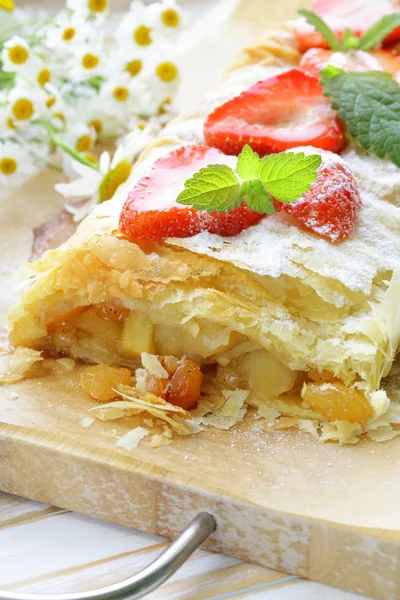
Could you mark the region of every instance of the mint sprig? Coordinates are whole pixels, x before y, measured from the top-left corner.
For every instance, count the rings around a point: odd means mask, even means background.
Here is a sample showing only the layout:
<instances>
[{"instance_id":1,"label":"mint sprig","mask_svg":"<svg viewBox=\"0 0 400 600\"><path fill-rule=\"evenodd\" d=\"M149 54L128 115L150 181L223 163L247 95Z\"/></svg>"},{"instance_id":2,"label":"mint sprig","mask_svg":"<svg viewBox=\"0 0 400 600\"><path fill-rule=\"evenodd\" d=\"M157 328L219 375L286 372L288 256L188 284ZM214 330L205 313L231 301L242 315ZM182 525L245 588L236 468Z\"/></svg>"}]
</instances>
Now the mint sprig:
<instances>
[{"instance_id":1,"label":"mint sprig","mask_svg":"<svg viewBox=\"0 0 400 600\"><path fill-rule=\"evenodd\" d=\"M395 82L390 74L378 71L360 72L345 72L333 66L329 66L321 71L321 83L324 89L324 94L330 97L333 108L337 110L342 121L346 122L350 134L357 139L362 147L373 152L380 158L388 157L395 164L400 167L400 86Z\"/></svg>"},{"instance_id":2,"label":"mint sprig","mask_svg":"<svg viewBox=\"0 0 400 600\"><path fill-rule=\"evenodd\" d=\"M209 212L219 212L230 211L239 206L246 200L249 207L256 212L270 214L275 212L274 199L283 202L294 202L310 189L318 174L317 170L322 160L320 155L306 155L302 152L285 152L260 158L249 145L245 145L239 157L235 173L230 167L223 165L210 165L201 169L185 182L185 190L178 195L177 202L184 205L190 205L197 210L205 210Z\"/></svg>"},{"instance_id":3,"label":"mint sprig","mask_svg":"<svg viewBox=\"0 0 400 600\"><path fill-rule=\"evenodd\" d=\"M308 10L302 9L297 12L302 16L322 35L329 46L334 51L346 51L356 49L367 51L380 46L383 40L395 29L400 25L400 13L387 14L383 17L366 31L364 33L361 38L357 38L350 29L346 28L343 35L343 40L340 40L333 30L329 26L318 14Z\"/></svg>"}]
</instances>

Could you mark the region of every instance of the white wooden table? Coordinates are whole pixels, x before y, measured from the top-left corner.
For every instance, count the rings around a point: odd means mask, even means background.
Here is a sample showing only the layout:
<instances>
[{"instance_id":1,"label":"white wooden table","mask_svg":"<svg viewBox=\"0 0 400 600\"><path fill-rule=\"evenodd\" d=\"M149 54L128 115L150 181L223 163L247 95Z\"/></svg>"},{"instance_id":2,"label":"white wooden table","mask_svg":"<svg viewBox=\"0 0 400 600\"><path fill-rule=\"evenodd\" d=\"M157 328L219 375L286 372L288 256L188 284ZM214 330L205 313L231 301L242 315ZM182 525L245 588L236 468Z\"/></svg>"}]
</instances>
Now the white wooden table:
<instances>
[{"instance_id":1,"label":"white wooden table","mask_svg":"<svg viewBox=\"0 0 400 600\"><path fill-rule=\"evenodd\" d=\"M158 537L84 516L64 510L6 494L0 492L0 589L12 591L55 593L72 592L92 589L119 581L142 569L160 553L168 542ZM360 596L343 592L315 583L307 582L297 577L243 563L231 558L198 550L189 561L163 586L148 596L149 600L362 600Z\"/></svg>"}]
</instances>

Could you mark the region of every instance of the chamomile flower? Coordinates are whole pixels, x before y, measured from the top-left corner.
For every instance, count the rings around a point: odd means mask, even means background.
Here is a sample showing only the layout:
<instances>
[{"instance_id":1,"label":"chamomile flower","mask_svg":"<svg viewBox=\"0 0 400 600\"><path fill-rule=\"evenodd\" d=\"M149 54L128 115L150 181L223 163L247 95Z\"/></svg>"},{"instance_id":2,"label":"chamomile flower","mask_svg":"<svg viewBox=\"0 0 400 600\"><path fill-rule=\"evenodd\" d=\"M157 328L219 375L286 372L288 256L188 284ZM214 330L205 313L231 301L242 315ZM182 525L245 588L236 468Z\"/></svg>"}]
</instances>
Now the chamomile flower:
<instances>
[{"instance_id":1,"label":"chamomile flower","mask_svg":"<svg viewBox=\"0 0 400 600\"><path fill-rule=\"evenodd\" d=\"M66 5L68 9L69 9L78 15L85 18L90 17L94 18L98 21L103 21L107 17L109 10L109 0L67 0Z\"/></svg>"},{"instance_id":2,"label":"chamomile flower","mask_svg":"<svg viewBox=\"0 0 400 600\"><path fill-rule=\"evenodd\" d=\"M116 192L122 192L121 186L128 185L132 169L132 161L153 138L153 127L149 127L129 134L119 145L112 159L108 152L102 152L99 163L99 171L76 161L73 162L73 167L80 177L70 183L64 184L56 184L55 189L66 198L80 198L90 196L90 198L83 206L67 205L67 209L74 215L74 220L79 221L92 211L96 205L113 198Z\"/></svg>"},{"instance_id":3,"label":"chamomile flower","mask_svg":"<svg viewBox=\"0 0 400 600\"><path fill-rule=\"evenodd\" d=\"M30 47L26 40L18 36L14 36L7 41L6 41L1 52L2 70L6 72L14 72L29 71L35 61Z\"/></svg>"},{"instance_id":4,"label":"chamomile flower","mask_svg":"<svg viewBox=\"0 0 400 600\"><path fill-rule=\"evenodd\" d=\"M96 138L96 132L94 128L89 126L82 122L70 126L62 136L64 141L75 150L80 153L85 153L91 151L94 146Z\"/></svg>"},{"instance_id":5,"label":"chamomile flower","mask_svg":"<svg viewBox=\"0 0 400 600\"><path fill-rule=\"evenodd\" d=\"M99 39L97 43L81 45L77 49L71 56L70 61L70 78L74 81L80 81L97 76L102 75L106 62L103 47L101 42Z\"/></svg>"},{"instance_id":6,"label":"chamomile flower","mask_svg":"<svg viewBox=\"0 0 400 600\"><path fill-rule=\"evenodd\" d=\"M74 48L82 44L91 37L92 33L91 29L84 19L78 15L66 13L61 13L47 29L44 43L46 47L62 55L69 52Z\"/></svg>"},{"instance_id":7,"label":"chamomile flower","mask_svg":"<svg viewBox=\"0 0 400 600\"><path fill-rule=\"evenodd\" d=\"M129 54L134 53L138 58L145 57L153 50L153 46L160 37L154 29L154 20L150 14L143 11L143 15L139 16L136 12L129 13L121 21L116 31L115 38L120 48Z\"/></svg>"},{"instance_id":8,"label":"chamomile flower","mask_svg":"<svg viewBox=\"0 0 400 600\"><path fill-rule=\"evenodd\" d=\"M104 102L104 110L109 114L117 114L126 117L129 113L138 109L139 105L140 88L136 87L134 91L131 75L125 72L109 80L103 85L100 95Z\"/></svg>"},{"instance_id":9,"label":"chamomile flower","mask_svg":"<svg viewBox=\"0 0 400 600\"><path fill-rule=\"evenodd\" d=\"M175 37L178 31L182 31L188 26L189 20L188 14L179 7L176 0L161 0L161 2L154 3L154 28L161 31L165 35L168 37Z\"/></svg>"},{"instance_id":10,"label":"chamomile flower","mask_svg":"<svg viewBox=\"0 0 400 600\"><path fill-rule=\"evenodd\" d=\"M39 118L43 113L45 109L46 94L41 90L21 84L22 85L16 85L9 93L6 106L7 107L8 115L16 127L29 126L32 121Z\"/></svg>"},{"instance_id":11,"label":"chamomile flower","mask_svg":"<svg viewBox=\"0 0 400 600\"><path fill-rule=\"evenodd\" d=\"M9 187L13 187L21 184L25 181L37 171L32 157L26 149L20 145L10 141L0 141L0 187L6 186Z\"/></svg>"},{"instance_id":12,"label":"chamomile flower","mask_svg":"<svg viewBox=\"0 0 400 600\"><path fill-rule=\"evenodd\" d=\"M169 47L163 47L161 52L157 56L153 56L147 67L142 83L144 90L141 96L141 110L144 115L163 114L166 112L166 105L170 104L172 98L179 84L181 67L178 57L173 53Z\"/></svg>"}]
</instances>

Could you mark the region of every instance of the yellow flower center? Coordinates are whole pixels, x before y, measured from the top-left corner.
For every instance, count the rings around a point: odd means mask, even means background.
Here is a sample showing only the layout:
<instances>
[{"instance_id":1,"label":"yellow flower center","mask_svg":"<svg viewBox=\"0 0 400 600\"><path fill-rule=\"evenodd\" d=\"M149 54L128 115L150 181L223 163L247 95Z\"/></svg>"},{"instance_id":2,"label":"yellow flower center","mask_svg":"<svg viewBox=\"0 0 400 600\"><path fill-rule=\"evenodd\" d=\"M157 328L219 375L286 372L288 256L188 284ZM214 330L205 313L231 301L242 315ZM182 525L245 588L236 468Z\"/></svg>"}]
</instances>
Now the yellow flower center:
<instances>
[{"instance_id":1,"label":"yellow flower center","mask_svg":"<svg viewBox=\"0 0 400 600\"><path fill-rule=\"evenodd\" d=\"M15 5L14 0L0 0L0 9L10 12L11 12L15 9Z\"/></svg>"},{"instance_id":2,"label":"yellow flower center","mask_svg":"<svg viewBox=\"0 0 400 600\"><path fill-rule=\"evenodd\" d=\"M173 63L169 62L163 62L158 65L156 71L157 76L164 82L171 82L177 77L178 73L178 69Z\"/></svg>"},{"instance_id":3,"label":"yellow flower center","mask_svg":"<svg viewBox=\"0 0 400 600\"><path fill-rule=\"evenodd\" d=\"M94 164L96 164L98 163L98 159L93 153L87 152L89 153L85 153L84 156L88 161Z\"/></svg>"},{"instance_id":4,"label":"yellow flower center","mask_svg":"<svg viewBox=\"0 0 400 600\"><path fill-rule=\"evenodd\" d=\"M11 117L8 117L6 121L6 126L10 129L16 130L16 127Z\"/></svg>"},{"instance_id":5,"label":"yellow flower center","mask_svg":"<svg viewBox=\"0 0 400 600\"><path fill-rule=\"evenodd\" d=\"M51 78L51 74L50 70L45 68L40 71L37 77L37 80L40 86L44 88L45 84L49 82Z\"/></svg>"},{"instance_id":6,"label":"yellow flower center","mask_svg":"<svg viewBox=\"0 0 400 600\"><path fill-rule=\"evenodd\" d=\"M34 112L34 108L33 103L29 100L25 98L20 98L22 99L17 100L13 106L12 111L16 119L21 120L27 120L32 116Z\"/></svg>"},{"instance_id":7,"label":"yellow flower center","mask_svg":"<svg viewBox=\"0 0 400 600\"><path fill-rule=\"evenodd\" d=\"M88 53L83 56L82 60L82 64L85 69L90 69L96 68L99 62L99 57L93 54L89 53Z\"/></svg>"},{"instance_id":8,"label":"yellow flower center","mask_svg":"<svg viewBox=\"0 0 400 600\"><path fill-rule=\"evenodd\" d=\"M5 157L1 159L0 160L0 171L5 175L12 175L17 169L17 163L15 159L11 157Z\"/></svg>"},{"instance_id":9,"label":"yellow flower center","mask_svg":"<svg viewBox=\"0 0 400 600\"><path fill-rule=\"evenodd\" d=\"M60 112L56 112L58 113L54 113L54 117L58 119L64 124L65 124L66 119L64 114Z\"/></svg>"},{"instance_id":10,"label":"yellow flower center","mask_svg":"<svg viewBox=\"0 0 400 600\"><path fill-rule=\"evenodd\" d=\"M161 15L161 19L164 24L168 27L175 27L179 25L180 19L178 12L174 9L173 8L169 8L169 9L164 10Z\"/></svg>"},{"instance_id":11,"label":"yellow flower center","mask_svg":"<svg viewBox=\"0 0 400 600\"><path fill-rule=\"evenodd\" d=\"M120 102L125 102L127 99L129 95L129 89L123 86L117 86L113 91L113 95L115 99L116 100Z\"/></svg>"},{"instance_id":12,"label":"yellow flower center","mask_svg":"<svg viewBox=\"0 0 400 600\"><path fill-rule=\"evenodd\" d=\"M130 174L132 169L132 165L128 161L124 160L118 164L115 168L109 171L104 177L99 187L99 202L101 203L112 198L119 186L127 180Z\"/></svg>"},{"instance_id":13,"label":"yellow flower center","mask_svg":"<svg viewBox=\"0 0 400 600\"><path fill-rule=\"evenodd\" d=\"M55 104L56 100L57 99L53 96L49 96L51 97L48 97L45 103L48 108L50 108Z\"/></svg>"},{"instance_id":14,"label":"yellow flower center","mask_svg":"<svg viewBox=\"0 0 400 600\"><path fill-rule=\"evenodd\" d=\"M139 123L137 126L139 130L144 130L146 125L143 123Z\"/></svg>"},{"instance_id":15,"label":"yellow flower center","mask_svg":"<svg viewBox=\"0 0 400 600\"><path fill-rule=\"evenodd\" d=\"M126 68L125 66L125 71L129 72L129 74L133 77L137 75L142 69L143 63L142 65L142 61L137 59L138 60L133 60L127 63Z\"/></svg>"},{"instance_id":16,"label":"yellow flower center","mask_svg":"<svg viewBox=\"0 0 400 600\"><path fill-rule=\"evenodd\" d=\"M108 0L89 0L88 2L88 6L90 11L99 13L103 12L107 9L108 5Z\"/></svg>"},{"instance_id":17,"label":"yellow flower center","mask_svg":"<svg viewBox=\"0 0 400 600\"><path fill-rule=\"evenodd\" d=\"M10 48L9 47L8 54L9 58L11 62L17 65L20 65L25 63L29 57L29 53L27 49L23 46L19 45L17 45Z\"/></svg>"},{"instance_id":18,"label":"yellow flower center","mask_svg":"<svg viewBox=\"0 0 400 600\"><path fill-rule=\"evenodd\" d=\"M166 97L160 105L158 109L157 113L159 116L164 115L167 111L168 106L167 105L171 103L172 99L171 97Z\"/></svg>"},{"instance_id":19,"label":"yellow flower center","mask_svg":"<svg viewBox=\"0 0 400 600\"><path fill-rule=\"evenodd\" d=\"M152 39L150 35L151 29L144 25L141 25L134 31L133 36L135 42L140 46L147 46L151 44L152 43Z\"/></svg>"},{"instance_id":20,"label":"yellow flower center","mask_svg":"<svg viewBox=\"0 0 400 600\"><path fill-rule=\"evenodd\" d=\"M101 133L103 129L103 125L101 121L98 119L93 119L89 124L89 126L93 127L95 130L97 134L99 134Z\"/></svg>"},{"instance_id":21,"label":"yellow flower center","mask_svg":"<svg viewBox=\"0 0 400 600\"><path fill-rule=\"evenodd\" d=\"M88 135L83 135L77 140L76 145L76 149L77 151L82 153L86 152L90 150L93 144L93 142L92 138Z\"/></svg>"},{"instance_id":22,"label":"yellow flower center","mask_svg":"<svg viewBox=\"0 0 400 600\"><path fill-rule=\"evenodd\" d=\"M71 27L67 27L63 32L62 35L62 39L65 41L69 41L75 37L76 32L75 28Z\"/></svg>"}]
</instances>

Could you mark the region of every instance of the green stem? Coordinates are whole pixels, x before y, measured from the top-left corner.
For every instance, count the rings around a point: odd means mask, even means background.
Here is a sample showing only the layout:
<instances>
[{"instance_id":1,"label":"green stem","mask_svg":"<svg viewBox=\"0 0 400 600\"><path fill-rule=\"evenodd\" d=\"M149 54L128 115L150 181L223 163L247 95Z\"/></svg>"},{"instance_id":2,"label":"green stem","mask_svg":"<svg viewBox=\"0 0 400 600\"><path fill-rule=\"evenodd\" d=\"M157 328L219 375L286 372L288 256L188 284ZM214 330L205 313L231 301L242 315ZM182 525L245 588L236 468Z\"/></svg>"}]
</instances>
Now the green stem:
<instances>
[{"instance_id":1,"label":"green stem","mask_svg":"<svg viewBox=\"0 0 400 600\"><path fill-rule=\"evenodd\" d=\"M74 149L65 142L56 134L54 130L48 122L42 122L42 123L46 128L48 132L50 139L56 147L58 147L75 159L77 161L99 172L99 167L95 164L87 159L80 153Z\"/></svg>"}]
</instances>

